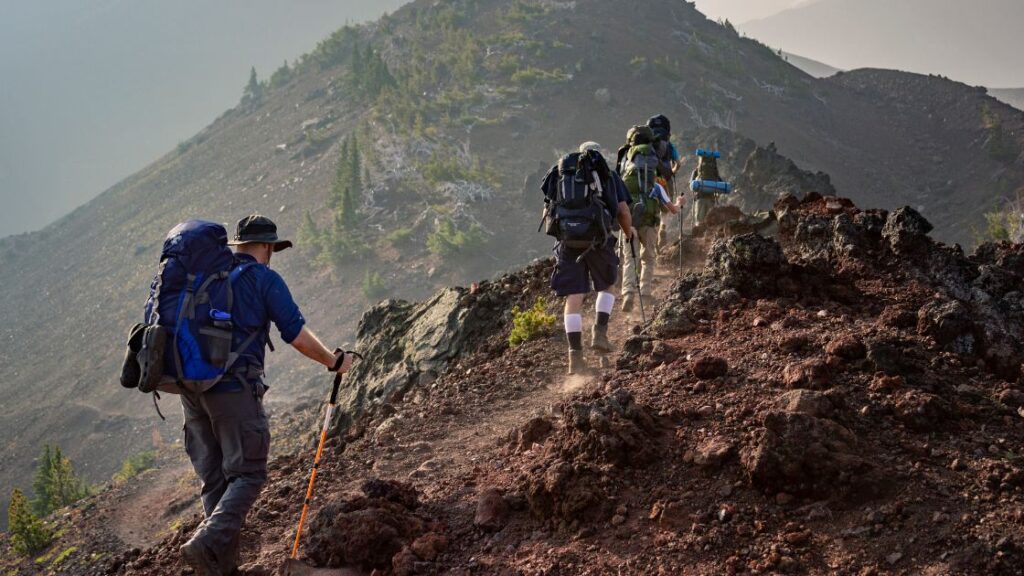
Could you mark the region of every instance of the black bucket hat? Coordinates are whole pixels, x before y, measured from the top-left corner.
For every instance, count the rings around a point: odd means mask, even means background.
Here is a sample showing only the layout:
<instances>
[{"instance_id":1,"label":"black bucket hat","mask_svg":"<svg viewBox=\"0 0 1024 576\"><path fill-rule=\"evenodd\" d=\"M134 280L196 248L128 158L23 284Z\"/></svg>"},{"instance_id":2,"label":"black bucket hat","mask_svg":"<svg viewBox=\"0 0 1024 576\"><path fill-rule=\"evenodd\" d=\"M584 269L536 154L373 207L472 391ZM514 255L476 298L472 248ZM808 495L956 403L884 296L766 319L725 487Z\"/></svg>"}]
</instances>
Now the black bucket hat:
<instances>
[{"instance_id":1,"label":"black bucket hat","mask_svg":"<svg viewBox=\"0 0 1024 576\"><path fill-rule=\"evenodd\" d=\"M234 239L227 243L233 246L254 243L268 243L274 245L274 252L279 252L293 246L291 241L279 239L276 224L265 216L255 214L241 219L237 224Z\"/></svg>"}]
</instances>

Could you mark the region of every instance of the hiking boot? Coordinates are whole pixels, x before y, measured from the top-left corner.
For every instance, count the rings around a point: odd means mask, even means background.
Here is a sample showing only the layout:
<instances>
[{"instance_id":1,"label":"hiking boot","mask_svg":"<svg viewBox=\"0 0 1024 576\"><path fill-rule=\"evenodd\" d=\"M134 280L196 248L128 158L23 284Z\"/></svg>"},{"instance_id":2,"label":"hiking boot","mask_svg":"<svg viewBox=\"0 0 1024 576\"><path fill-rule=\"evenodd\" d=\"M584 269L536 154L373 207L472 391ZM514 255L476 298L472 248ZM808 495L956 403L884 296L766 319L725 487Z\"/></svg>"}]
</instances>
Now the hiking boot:
<instances>
[{"instance_id":1,"label":"hiking boot","mask_svg":"<svg viewBox=\"0 0 1024 576\"><path fill-rule=\"evenodd\" d=\"M568 375L580 375L589 373L589 368L584 359L582 350L569 350L569 360Z\"/></svg>"},{"instance_id":2,"label":"hiking boot","mask_svg":"<svg viewBox=\"0 0 1024 576\"><path fill-rule=\"evenodd\" d=\"M630 294L625 295L622 301L621 310L628 313L632 311L635 297L631 292Z\"/></svg>"},{"instance_id":3,"label":"hiking boot","mask_svg":"<svg viewBox=\"0 0 1024 576\"><path fill-rule=\"evenodd\" d=\"M223 576L222 569L212 552L204 545L196 539L191 539L179 549L183 561L194 570L196 576Z\"/></svg>"},{"instance_id":4,"label":"hiking boot","mask_svg":"<svg viewBox=\"0 0 1024 576\"><path fill-rule=\"evenodd\" d=\"M613 351L612 346L607 337L608 325L594 325L592 329L592 338L591 345L594 350L600 353L609 353Z\"/></svg>"},{"instance_id":5,"label":"hiking boot","mask_svg":"<svg viewBox=\"0 0 1024 576\"><path fill-rule=\"evenodd\" d=\"M236 534L227 548L222 554L218 555L218 562L222 574L229 576L238 573L238 568L240 552L240 534Z\"/></svg>"}]
</instances>

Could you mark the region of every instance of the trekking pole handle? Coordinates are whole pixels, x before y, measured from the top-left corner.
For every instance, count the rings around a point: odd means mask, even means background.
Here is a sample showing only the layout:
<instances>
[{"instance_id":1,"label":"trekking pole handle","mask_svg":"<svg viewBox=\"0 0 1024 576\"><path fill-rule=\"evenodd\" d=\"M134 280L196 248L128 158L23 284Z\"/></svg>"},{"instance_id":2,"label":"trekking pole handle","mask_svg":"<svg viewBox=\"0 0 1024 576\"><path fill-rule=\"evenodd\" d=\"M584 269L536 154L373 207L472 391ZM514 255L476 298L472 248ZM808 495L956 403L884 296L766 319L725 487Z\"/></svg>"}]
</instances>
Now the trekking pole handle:
<instances>
[{"instance_id":1,"label":"trekking pole handle","mask_svg":"<svg viewBox=\"0 0 1024 576\"><path fill-rule=\"evenodd\" d=\"M344 363L346 355L350 355L359 360L363 360L363 356L357 352L351 351L346 351L338 347L335 351L336 358L335 363L330 370L335 373L331 396L329 404L333 405L336 404L338 394L343 375L339 370Z\"/></svg>"}]
</instances>

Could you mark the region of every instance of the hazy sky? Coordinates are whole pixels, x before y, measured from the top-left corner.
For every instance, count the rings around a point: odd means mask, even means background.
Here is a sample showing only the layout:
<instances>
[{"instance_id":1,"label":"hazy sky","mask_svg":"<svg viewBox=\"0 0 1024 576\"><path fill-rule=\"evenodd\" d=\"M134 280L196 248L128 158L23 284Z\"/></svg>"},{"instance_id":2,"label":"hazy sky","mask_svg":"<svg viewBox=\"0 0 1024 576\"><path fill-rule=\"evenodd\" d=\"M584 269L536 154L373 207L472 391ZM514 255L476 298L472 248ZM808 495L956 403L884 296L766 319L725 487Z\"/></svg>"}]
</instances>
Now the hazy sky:
<instances>
[{"instance_id":1,"label":"hazy sky","mask_svg":"<svg viewBox=\"0 0 1024 576\"><path fill-rule=\"evenodd\" d=\"M347 22L374 18L405 3L401 0L0 0L0 236L41 228L172 149L236 103L253 64L264 78L287 58L292 59L312 49L318 41Z\"/></svg>"},{"instance_id":2,"label":"hazy sky","mask_svg":"<svg viewBox=\"0 0 1024 576\"><path fill-rule=\"evenodd\" d=\"M761 19L786 9L805 3L808 0L696 0L695 4L700 11L713 19L727 19L736 25L752 20Z\"/></svg>"},{"instance_id":3,"label":"hazy sky","mask_svg":"<svg viewBox=\"0 0 1024 576\"><path fill-rule=\"evenodd\" d=\"M1024 87L1024 0L817 0L762 20L740 24L740 30L772 47L814 59L844 69L867 67L889 68L921 73L940 74L968 84L1010 88Z\"/></svg>"}]
</instances>

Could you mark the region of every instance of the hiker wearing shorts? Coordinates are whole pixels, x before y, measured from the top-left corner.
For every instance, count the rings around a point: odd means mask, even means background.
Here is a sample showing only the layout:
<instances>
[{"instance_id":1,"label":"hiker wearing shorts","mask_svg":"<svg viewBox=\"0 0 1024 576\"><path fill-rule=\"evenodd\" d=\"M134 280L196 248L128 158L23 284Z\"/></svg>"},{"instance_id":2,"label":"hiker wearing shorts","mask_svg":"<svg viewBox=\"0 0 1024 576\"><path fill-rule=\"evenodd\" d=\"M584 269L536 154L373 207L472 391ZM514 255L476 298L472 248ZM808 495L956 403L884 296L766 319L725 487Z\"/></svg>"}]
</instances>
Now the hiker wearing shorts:
<instances>
[{"instance_id":1,"label":"hiker wearing shorts","mask_svg":"<svg viewBox=\"0 0 1024 576\"><path fill-rule=\"evenodd\" d=\"M233 241L228 243L235 247L236 266L246 266L234 287L234 303L231 309L238 332L233 334L234 345L250 342L226 376L209 390L197 395L182 394L185 449L202 484L201 495L205 517L190 539L180 550L183 560L200 576L217 576L233 574L238 566L239 536L245 518L267 480L267 464L270 441L269 426L262 399L268 388L264 378L265 350L270 343L269 332L271 322L277 327L281 340L329 370L344 373L351 367L352 355L332 352L310 331L283 278L269 267L272 254L293 246L291 242L278 239L276 224L264 216L253 215L239 221ZM255 332L261 336L249 339Z\"/></svg>"},{"instance_id":2,"label":"hiker wearing shorts","mask_svg":"<svg viewBox=\"0 0 1024 576\"><path fill-rule=\"evenodd\" d=\"M624 239L631 239L633 234L630 211L624 185L618 175L610 170L595 143L584 143L578 152L565 156L549 171L541 187L547 208L548 233L559 239L553 250L556 261L551 280L551 287L557 296L565 298L563 321L569 345L568 358L569 375L589 372L584 359L582 337L583 328L582 309L585 296L592 291L597 292L595 319L592 329L591 348L602 355L613 351L606 333L616 297L608 290L616 283L619 263L616 252L615 223L621 228ZM587 213L587 209L574 209L573 199L593 208L593 217L589 222L592 237L581 232L578 237L572 229L581 223L576 214Z\"/></svg>"}]
</instances>

